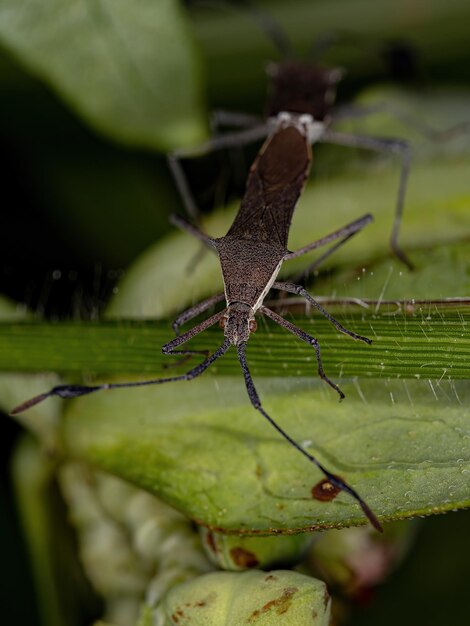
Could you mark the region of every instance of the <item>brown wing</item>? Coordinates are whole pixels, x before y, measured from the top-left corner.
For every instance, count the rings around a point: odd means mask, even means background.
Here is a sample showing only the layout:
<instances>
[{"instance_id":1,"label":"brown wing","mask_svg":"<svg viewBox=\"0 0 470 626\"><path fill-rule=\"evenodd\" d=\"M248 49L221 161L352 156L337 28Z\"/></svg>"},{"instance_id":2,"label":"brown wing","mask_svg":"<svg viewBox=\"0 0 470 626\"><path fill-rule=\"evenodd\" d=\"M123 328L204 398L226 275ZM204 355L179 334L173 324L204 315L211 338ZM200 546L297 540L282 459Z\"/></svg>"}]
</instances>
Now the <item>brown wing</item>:
<instances>
[{"instance_id":1,"label":"brown wing","mask_svg":"<svg viewBox=\"0 0 470 626\"><path fill-rule=\"evenodd\" d=\"M295 127L289 126L274 133L264 144L251 168L247 184L247 188L238 213L226 237L245 239L276 244L286 250L292 215L308 174L311 160L311 149L307 140Z\"/></svg>"}]
</instances>

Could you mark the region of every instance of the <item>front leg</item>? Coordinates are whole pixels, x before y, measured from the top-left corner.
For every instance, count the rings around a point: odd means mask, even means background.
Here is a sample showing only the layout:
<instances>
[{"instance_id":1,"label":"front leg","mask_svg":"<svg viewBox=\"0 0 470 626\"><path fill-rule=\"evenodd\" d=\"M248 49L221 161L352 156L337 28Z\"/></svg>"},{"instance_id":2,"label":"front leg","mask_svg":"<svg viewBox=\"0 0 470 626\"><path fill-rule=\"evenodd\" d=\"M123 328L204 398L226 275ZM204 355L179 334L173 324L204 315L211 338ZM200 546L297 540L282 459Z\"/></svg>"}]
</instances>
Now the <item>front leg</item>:
<instances>
[{"instance_id":1,"label":"front leg","mask_svg":"<svg viewBox=\"0 0 470 626\"><path fill-rule=\"evenodd\" d=\"M179 314L172 324L176 337L179 337L179 328L184 324L205 311L225 298L224 294L218 294L207 299L193 306ZM168 354L175 354L182 355L183 358L174 363L165 365L167 369L180 366L189 360L191 356L201 356L209 357L210 351L208 350L173 350Z\"/></svg>"},{"instance_id":2,"label":"front leg","mask_svg":"<svg viewBox=\"0 0 470 626\"><path fill-rule=\"evenodd\" d=\"M319 376L339 394L341 400L343 400L345 396L339 387L332 381L327 376L324 371L320 352L320 348L318 340L279 315L270 309L264 306L260 306L260 312L268 317L281 326L285 328L300 339L313 347L315 351Z\"/></svg>"},{"instance_id":3,"label":"front leg","mask_svg":"<svg viewBox=\"0 0 470 626\"><path fill-rule=\"evenodd\" d=\"M200 314L204 312L212 306L224 300L226 294L216 294L218 295L212 296L201 302L200 302L179 314L173 322L172 327L177 337L179 334L179 330L180 326L184 324Z\"/></svg>"},{"instance_id":4,"label":"front leg","mask_svg":"<svg viewBox=\"0 0 470 626\"><path fill-rule=\"evenodd\" d=\"M307 300L311 304L327 319L334 325L337 330L353 338L353 339L362 341L368 344L372 343L371 339L358 335L353 332L348 330L344 327L323 308L307 291L303 286L291 283L275 282L273 288L281 291L285 291L299 295Z\"/></svg>"}]
</instances>

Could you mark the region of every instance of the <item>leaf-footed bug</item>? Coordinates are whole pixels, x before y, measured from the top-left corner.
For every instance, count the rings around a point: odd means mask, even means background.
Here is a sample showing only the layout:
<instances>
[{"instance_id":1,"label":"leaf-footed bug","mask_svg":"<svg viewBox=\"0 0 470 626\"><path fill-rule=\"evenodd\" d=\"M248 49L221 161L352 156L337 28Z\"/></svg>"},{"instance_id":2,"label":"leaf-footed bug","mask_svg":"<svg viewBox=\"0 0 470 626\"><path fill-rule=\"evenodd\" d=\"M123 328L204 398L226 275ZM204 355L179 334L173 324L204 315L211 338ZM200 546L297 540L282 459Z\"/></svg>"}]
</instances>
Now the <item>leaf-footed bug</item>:
<instances>
[{"instance_id":1,"label":"leaf-footed bug","mask_svg":"<svg viewBox=\"0 0 470 626\"><path fill-rule=\"evenodd\" d=\"M221 346L201 363L182 375L143 381L103 384L92 386L62 385L27 401L15 408L12 413L20 413L49 397L73 398L101 390L144 386L193 379L201 374L233 345L236 349L251 404L277 431L285 440L321 470L331 485L350 494L359 504L365 514L376 529L381 530L380 524L368 505L348 483L328 470L320 461L292 438L264 409L252 379L246 359L246 347L250 334L256 330L255 314L259 313L268 317L314 348L320 377L343 398L343 394L337 385L328 378L323 369L318 341L312 336L263 305L264 299L271 288L299 294L319 310L341 332L366 343L371 341L348 330L326 312L302 286L275 281L283 262L302 255L323 245L340 240L344 241L371 221L371 215L366 215L325 237L292 252L287 249L287 242L292 215L310 168L312 134L317 132L317 124L309 114L285 113L262 147L250 171L246 191L238 213L230 229L224 237L213 239L182 218L174 215L173 222L195 236L218 253L222 271L225 293L213 296L184 312L175 321L174 326L176 333L181 324L190 320L225 298L227 307L163 346L163 353L187 355L195 351L177 349L193 337L218 322L223 328L225 337Z\"/></svg>"}]
</instances>

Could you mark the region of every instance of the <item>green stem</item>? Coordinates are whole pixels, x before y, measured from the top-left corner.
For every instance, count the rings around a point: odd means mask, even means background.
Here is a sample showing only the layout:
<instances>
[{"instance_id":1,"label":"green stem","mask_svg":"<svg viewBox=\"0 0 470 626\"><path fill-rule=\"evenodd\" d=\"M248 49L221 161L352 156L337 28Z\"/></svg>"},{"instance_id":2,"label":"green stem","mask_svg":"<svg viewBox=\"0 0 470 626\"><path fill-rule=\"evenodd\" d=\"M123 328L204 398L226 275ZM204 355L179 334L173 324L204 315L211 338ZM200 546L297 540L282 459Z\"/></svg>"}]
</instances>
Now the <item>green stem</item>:
<instances>
[{"instance_id":1,"label":"green stem","mask_svg":"<svg viewBox=\"0 0 470 626\"><path fill-rule=\"evenodd\" d=\"M325 367L331 375L370 377L433 378L470 379L470 335L467 330L470 319L470 309L462 305L453 310L443 305L435 304L428 307L422 307L413 315L368 311L360 314L343 309L338 318L348 329L374 340L371 346L351 339L337 332L328 321L320 317L294 317L293 322L319 339ZM54 371L69 374L160 374L173 361L161 354L161 346L173 337L169 322L116 321L86 323L72 322L51 323L39 322L13 322L0 324L0 371L29 372ZM248 353L251 369L258 376L286 375L311 376L315 368L313 349L271 323L260 323L258 331L249 342ZM222 341L221 329L213 328L195 338L190 345L194 350L215 349ZM212 369L223 375L238 374L238 364L231 352ZM186 363L170 370L175 372L188 367Z\"/></svg>"}]
</instances>

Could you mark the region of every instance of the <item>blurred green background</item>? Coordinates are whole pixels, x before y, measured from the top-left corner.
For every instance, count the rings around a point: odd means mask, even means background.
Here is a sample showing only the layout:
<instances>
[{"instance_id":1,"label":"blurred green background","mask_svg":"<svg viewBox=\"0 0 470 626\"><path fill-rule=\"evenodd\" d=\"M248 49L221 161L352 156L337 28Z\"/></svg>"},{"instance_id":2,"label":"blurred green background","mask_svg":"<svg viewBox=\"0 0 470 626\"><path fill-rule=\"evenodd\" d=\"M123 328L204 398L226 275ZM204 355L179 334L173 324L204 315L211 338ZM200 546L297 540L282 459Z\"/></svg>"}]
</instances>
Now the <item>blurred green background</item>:
<instances>
[{"instance_id":1,"label":"blurred green background","mask_svg":"<svg viewBox=\"0 0 470 626\"><path fill-rule=\"evenodd\" d=\"M96 319L126 268L144 250L169 231L168 213L182 208L163 155L164 150L199 141L207 131L207 112L217 108L262 113L266 88L265 65L280 56L252 19L242 12L198 6L189 1L174 20L181 25L186 57L180 59L190 75L186 83L152 85L152 90L168 91L169 104L162 103L169 121L159 117L159 94L151 95L146 111L134 110L131 103L98 113L84 109L87 81L96 86L102 78L92 76L87 57L67 66L65 57L82 48L83 31L66 32L52 2L45 2L32 21L14 21L14 3L0 0L0 140L2 159L1 263L0 292L48 318ZM325 52L324 63L343 66L348 72L339 92L339 102L351 100L366 87L391 83L424 93L434 88L470 90L470 5L464 0L401 2L362 0L298 1L264 0L256 3L279 21L302 56L318 37L338 30L359 34L359 42L334 44ZM355 608L351 624L467 625L469 612L463 601L470 577L469 512L424 520L409 558L387 583ZM2 609L7 623L37 625L39 621L31 575L9 477L10 456L21 427L7 417L2 421L1 454L1 547L3 558L0 587ZM240 155L221 155L187 167L198 201L205 212L240 195L253 150ZM64 28L64 38L55 38L55 48L35 57L35 46L41 47L40 25L54 25L56 34ZM327 148L320 147L314 177L330 177L343 164L328 156ZM181 40L176 38L161 50L162 66L175 56ZM60 56L60 46L64 47L64 67L48 71L48 54ZM168 133L143 135L140 125L168 128ZM83 624L89 623L96 605L83 610ZM186 99L186 107L172 112L171 101ZM171 125L172 114L182 121L176 130ZM103 15L91 15L90 23L100 24ZM134 77L136 68L127 68L122 75ZM73 73L84 73L74 88ZM123 130L120 119L135 121ZM71 10L83 3L66 0ZM161 12L162 30L170 28ZM123 9L122 22L131 21ZM453 120L443 120L442 127L450 126ZM62 69L69 80L61 82ZM142 82L152 81L151 71Z\"/></svg>"}]
</instances>

